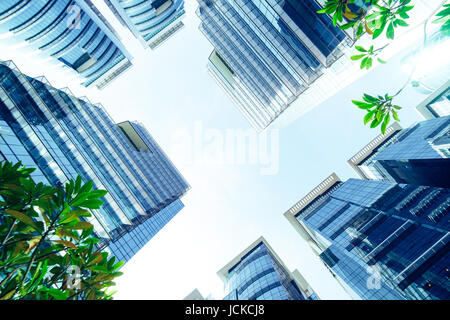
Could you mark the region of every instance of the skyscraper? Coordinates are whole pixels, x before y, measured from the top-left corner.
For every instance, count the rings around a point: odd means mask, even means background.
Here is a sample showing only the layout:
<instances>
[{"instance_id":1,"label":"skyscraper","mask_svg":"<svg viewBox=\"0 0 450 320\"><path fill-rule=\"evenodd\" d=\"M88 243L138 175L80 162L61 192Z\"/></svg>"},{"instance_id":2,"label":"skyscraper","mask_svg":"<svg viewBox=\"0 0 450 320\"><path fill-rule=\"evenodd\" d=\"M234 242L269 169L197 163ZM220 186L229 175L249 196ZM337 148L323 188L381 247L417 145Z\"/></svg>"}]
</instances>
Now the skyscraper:
<instances>
[{"instance_id":1,"label":"skyscraper","mask_svg":"<svg viewBox=\"0 0 450 320\"><path fill-rule=\"evenodd\" d=\"M224 90L231 100L257 131L263 130L276 120L282 125L292 121L331 97L364 74L358 63L349 58L355 54L353 47L355 38L352 29L341 30L333 25L330 15L317 13L326 0L229 0L198 0L199 6L197 13L201 21L199 28L214 48L207 64L209 73ZM408 22L412 28L422 24L435 8L442 6L439 0L416 0L414 11ZM423 42L420 34L397 29L395 38L408 37L408 41L397 41L385 54L384 58L389 58L416 41ZM365 11L369 4L363 0L358 0L349 5L353 12ZM367 46L368 42L382 48L386 43L380 38L370 41L366 37L358 41L359 45Z\"/></svg>"},{"instance_id":2,"label":"skyscraper","mask_svg":"<svg viewBox=\"0 0 450 320\"><path fill-rule=\"evenodd\" d=\"M332 174L286 212L285 216L354 299L450 299L449 265L450 261L450 235L449 231L450 189L404 184L399 184L383 181L350 179L343 183L336 174Z\"/></svg>"},{"instance_id":3,"label":"skyscraper","mask_svg":"<svg viewBox=\"0 0 450 320\"><path fill-rule=\"evenodd\" d=\"M450 116L450 79L446 83L432 93L422 102L415 108L424 119L428 120L439 117Z\"/></svg>"},{"instance_id":4,"label":"skyscraper","mask_svg":"<svg viewBox=\"0 0 450 320\"><path fill-rule=\"evenodd\" d=\"M398 125L392 126L387 130L386 135L380 135L373 140L348 161L361 177L367 179L376 179L394 182L450 188L450 115L420 122L402 131Z\"/></svg>"},{"instance_id":5,"label":"skyscraper","mask_svg":"<svg viewBox=\"0 0 450 320\"><path fill-rule=\"evenodd\" d=\"M131 56L121 42L115 31L90 0L35 0L31 1L23 0L2 0L0 4L0 32L8 35L8 41L12 44L26 44L29 50L36 52L43 58L49 58L76 75L83 80L82 84L87 87L94 85L100 89L103 88L132 66Z\"/></svg>"},{"instance_id":6,"label":"skyscraper","mask_svg":"<svg viewBox=\"0 0 450 320\"><path fill-rule=\"evenodd\" d=\"M123 1L115 0L104 0L107 5L122 24L132 32L135 37L139 40L144 47L149 47L153 50L184 26L182 20L185 14L184 5L184 0L127 0Z\"/></svg>"},{"instance_id":7,"label":"skyscraper","mask_svg":"<svg viewBox=\"0 0 450 320\"><path fill-rule=\"evenodd\" d=\"M350 38L341 30L333 26L331 19L326 15L322 15L315 12L321 8L315 0L297 1L287 1L271 0L255 1L235 0L231 1L217 0L198 0L199 6L197 13L201 20L200 29L215 48L210 57L208 67L210 72L231 97L241 111L257 130L263 130L303 92L322 75L323 71L343 55L343 48L351 43Z\"/></svg>"},{"instance_id":8,"label":"skyscraper","mask_svg":"<svg viewBox=\"0 0 450 320\"><path fill-rule=\"evenodd\" d=\"M66 181L80 176L84 182L92 180L96 189L108 189L108 193L103 199L104 205L98 210L92 210L93 216L88 220L93 224L96 235L100 240L99 246L108 250L121 260L127 261L184 207L180 199L189 188L188 184L142 125L134 122L124 122L116 125L101 105L91 103L85 98L76 98L68 89L58 90L51 86L45 78L31 78L21 73L12 62L1 62L0 70L0 155L13 163L21 161L24 166L37 168L32 176L35 181L62 187Z\"/></svg>"},{"instance_id":9,"label":"skyscraper","mask_svg":"<svg viewBox=\"0 0 450 320\"><path fill-rule=\"evenodd\" d=\"M224 300L302 300L309 299L314 300L319 299L304 278L296 271L294 275L290 272L281 260L263 237L260 237L218 272L219 277L223 280L226 287L227 294Z\"/></svg>"}]
</instances>

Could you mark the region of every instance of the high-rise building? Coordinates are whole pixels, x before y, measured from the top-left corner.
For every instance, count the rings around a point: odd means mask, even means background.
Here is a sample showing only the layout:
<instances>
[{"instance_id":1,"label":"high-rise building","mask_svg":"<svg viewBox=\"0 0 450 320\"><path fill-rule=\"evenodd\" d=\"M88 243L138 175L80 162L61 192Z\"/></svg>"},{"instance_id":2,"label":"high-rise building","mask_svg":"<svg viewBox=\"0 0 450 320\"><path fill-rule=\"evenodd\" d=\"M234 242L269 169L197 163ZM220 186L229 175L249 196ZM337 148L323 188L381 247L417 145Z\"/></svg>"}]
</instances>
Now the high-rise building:
<instances>
[{"instance_id":1,"label":"high-rise building","mask_svg":"<svg viewBox=\"0 0 450 320\"><path fill-rule=\"evenodd\" d=\"M360 299L450 299L450 227L449 223L450 201L450 189L404 184L397 184L385 181L352 179L342 182L336 174L332 174L286 212L285 216L353 298Z\"/></svg>"},{"instance_id":2,"label":"high-rise building","mask_svg":"<svg viewBox=\"0 0 450 320\"><path fill-rule=\"evenodd\" d=\"M330 66L343 55L343 47L349 45L351 41L345 32L333 26L332 20L326 15L315 12L321 8L315 0L297 1L289 0L285 1L271 0L255 1L235 0L231 1L219 0L198 0L199 6L197 13L201 20L200 29L215 48L210 57L208 67L210 72L231 97L241 111L257 130L263 130L304 91L322 75L324 69Z\"/></svg>"},{"instance_id":3,"label":"high-rise building","mask_svg":"<svg viewBox=\"0 0 450 320\"><path fill-rule=\"evenodd\" d=\"M185 14L184 4L184 0L104 0L107 5L122 24L132 32L135 37L139 40L144 47L156 48L184 26L182 20Z\"/></svg>"},{"instance_id":4,"label":"high-rise building","mask_svg":"<svg viewBox=\"0 0 450 320\"><path fill-rule=\"evenodd\" d=\"M373 140L348 161L348 162L362 178L383 180L400 183L450 188L450 115L421 122L403 130L397 125L389 127L385 135L380 135Z\"/></svg>"},{"instance_id":5,"label":"high-rise building","mask_svg":"<svg viewBox=\"0 0 450 320\"><path fill-rule=\"evenodd\" d=\"M85 98L76 98L68 89L59 90L51 86L45 78L31 78L21 73L12 62L1 62L0 67L0 155L13 163L21 161L24 166L37 168L32 177L35 181L61 187L69 180L80 176L84 182L93 181L95 189L105 189L109 193L102 199L104 203L100 210L92 210L92 217L88 219L94 226L94 230L100 241L99 246L108 250L122 261L127 261L183 208L180 199L189 188L188 184L142 125L132 122L115 123L101 105L91 103Z\"/></svg>"},{"instance_id":6,"label":"high-rise building","mask_svg":"<svg viewBox=\"0 0 450 320\"><path fill-rule=\"evenodd\" d=\"M291 121L328 99L364 74L358 63L349 58L356 53L353 47L355 38L352 29L342 30L334 26L329 15L316 13L326 0L198 0L199 6L196 12L201 21L199 28L214 48L209 57L208 66L209 72L255 129L259 131L265 129L276 120L281 124ZM414 12L408 22L412 28L423 23L435 8L442 5L440 0L415 0ZM396 29L396 39L406 36L407 40L396 42L395 47L390 46L388 52L383 52L385 58L391 57L416 41L422 41L422 37L407 31ZM359 45L381 47L386 44L380 37L371 42L365 37L357 41ZM368 1L358 0L350 4L352 12L365 11L369 5Z\"/></svg>"},{"instance_id":7,"label":"high-rise building","mask_svg":"<svg viewBox=\"0 0 450 320\"><path fill-rule=\"evenodd\" d=\"M425 119L428 120L439 117L450 116L450 79L446 83L432 93L421 103L416 107L417 112Z\"/></svg>"},{"instance_id":8,"label":"high-rise building","mask_svg":"<svg viewBox=\"0 0 450 320\"><path fill-rule=\"evenodd\" d=\"M31 1L25 0L2 0L0 4L0 32L7 36L9 44L26 44L28 49L38 54L43 58L50 60L82 79L82 84L87 87L94 85L100 89L103 88L131 67L131 56L122 43L115 31L90 0L35 0Z\"/></svg>"},{"instance_id":9,"label":"high-rise building","mask_svg":"<svg viewBox=\"0 0 450 320\"><path fill-rule=\"evenodd\" d=\"M389 179L385 172L381 172L374 167L374 163L373 159L378 153L384 147L394 142L395 137L401 132L402 128L397 121L392 124L392 125L387 128L385 134L380 134L377 136L359 151L346 162L354 169L361 179L372 180L380 180Z\"/></svg>"},{"instance_id":10,"label":"high-rise building","mask_svg":"<svg viewBox=\"0 0 450 320\"><path fill-rule=\"evenodd\" d=\"M314 300L318 299L318 297L297 270L294 276L263 237L260 237L218 272L219 277L224 281L227 293L224 300L303 300L307 299Z\"/></svg>"}]
</instances>

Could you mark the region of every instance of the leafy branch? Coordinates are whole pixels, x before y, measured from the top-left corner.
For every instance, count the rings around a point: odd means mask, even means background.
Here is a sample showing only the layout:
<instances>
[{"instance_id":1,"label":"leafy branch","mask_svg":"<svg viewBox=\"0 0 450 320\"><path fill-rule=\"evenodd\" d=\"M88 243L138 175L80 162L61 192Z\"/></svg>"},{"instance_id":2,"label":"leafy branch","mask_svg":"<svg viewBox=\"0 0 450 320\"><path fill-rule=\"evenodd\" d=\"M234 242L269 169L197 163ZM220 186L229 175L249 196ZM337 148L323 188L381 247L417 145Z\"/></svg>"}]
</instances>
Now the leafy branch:
<instances>
[{"instance_id":1,"label":"leafy branch","mask_svg":"<svg viewBox=\"0 0 450 320\"><path fill-rule=\"evenodd\" d=\"M410 4L411 0L364 0L364 5L355 6L355 0L330 0L325 3L324 8L318 11L318 13L333 15L333 24L343 30L353 28L357 39L365 32L371 36L373 40L385 33L387 39L394 40L396 28L409 26L407 19L409 19L409 11L415 7ZM393 103L393 99L403 91L411 81L416 67L414 67L409 76L407 81L398 92L393 95L386 94L374 97L365 93L363 97L363 101L356 100L352 100L353 104L367 111L363 121L366 124L370 123L370 127L374 128L381 125L381 131L384 135L387 126L392 118L400 122L397 111L402 109ZM357 61L360 60L360 68L369 70L373 65L375 57L379 63L387 63L378 56L390 43L388 43L379 48L374 48L374 44L367 48L356 45L357 54L351 56L351 60ZM434 16L438 17L432 23L442 23L440 31L444 36L450 35L450 4L446 4L443 0L443 7L436 10L427 18L424 24L424 35L423 48L427 40L426 28L429 20Z\"/></svg>"},{"instance_id":2,"label":"leafy branch","mask_svg":"<svg viewBox=\"0 0 450 320\"><path fill-rule=\"evenodd\" d=\"M115 261L115 257L108 257L108 253L95 250L100 240L92 236L94 226L86 220L92 216L89 210L99 209L103 203L101 199L108 193L104 190L93 190L92 180L82 184L81 177L67 182L64 188L57 188L34 182L30 175L34 169L22 167L20 163L15 164L5 161L0 164L0 300L16 299L112 299L112 293L107 292L108 287L114 286L113 280L122 274L118 270L124 263ZM71 271L75 267L78 275L75 280Z\"/></svg>"},{"instance_id":3,"label":"leafy branch","mask_svg":"<svg viewBox=\"0 0 450 320\"><path fill-rule=\"evenodd\" d=\"M381 96L374 97L365 93L363 96L363 101L352 100L353 104L354 104L361 109L368 111L364 119L364 124L368 124L370 121L370 127L374 128L381 124L381 131L384 135L387 126L390 120L391 116L397 121L400 121L397 111L402 109L401 107L393 104L393 100L394 96L389 96L387 93L385 96Z\"/></svg>"}]
</instances>

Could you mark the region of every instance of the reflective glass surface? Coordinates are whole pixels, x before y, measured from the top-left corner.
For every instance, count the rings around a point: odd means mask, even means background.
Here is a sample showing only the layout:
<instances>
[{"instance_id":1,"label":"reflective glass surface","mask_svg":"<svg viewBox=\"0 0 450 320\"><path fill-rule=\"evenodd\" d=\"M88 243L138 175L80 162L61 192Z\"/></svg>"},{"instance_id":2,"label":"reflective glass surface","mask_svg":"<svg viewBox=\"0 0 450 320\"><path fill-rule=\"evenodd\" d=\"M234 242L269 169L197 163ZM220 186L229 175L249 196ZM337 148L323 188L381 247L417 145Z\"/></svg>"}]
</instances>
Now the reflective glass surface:
<instances>
[{"instance_id":1,"label":"reflective glass surface","mask_svg":"<svg viewBox=\"0 0 450 320\"><path fill-rule=\"evenodd\" d=\"M212 63L209 64L209 69L213 76L227 92L240 110L256 129L261 130L265 128L316 80L322 75L324 69L330 66L343 54L341 50L347 38L343 31L333 26L330 18L326 15L321 15L316 12L320 7L315 0L300 1L260 0L240 0L226 1L198 0L199 4L197 14L201 20L200 29L226 64L228 71L234 75L227 79L222 70Z\"/></svg>"},{"instance_id":2,"label":"reflective glass surface","mask_svg":"<svg viewBox=\"0 0 450 320\"><path fill-rule=\"evenodd\" d=\"M262 241L247 254L235 265L228 271L228 275L226 281L228 295L223 299L228 300L304 300L305 298L298 287L289 274L289 273L269 251Z\"/></svg>"},{"instance_id":3,"label":"reflective glass surface","mask_svg":"<svg viewBox=\"0 0 450 320\"><path fill-rule=\"evenodd\" d=\"M31 1L23 0L1 0L0 5L0 33L12 32L13 36L9 38L12 43L26 42L32 48L39 51L44 55L55 59L74 71L83 79L83 84L88 87L95 82L99 87L103 87L124 71L130 66L129 55L119 40L112 28L89 0L35 0Z\"/></svg>"},{"instance_id":4,"label":"reflective glass surface","mask_svg":"<svg viewBox=\"0 0 450 320\"><path fill-rule=\"evenodd\" d=\"M79 174L84 182L93 180L95 189L105 189L109 192L102 200L105 204L98 210L94 210L89 222L93 223L96 235L101 239L101 246L111 245L111 251L129 259L140 248L176 214L183 206L179 199L190 187L145 128L140 123L128 122L130 127L134 129L134 139L139 138L145 148L139 149L134 145L125 131L115 124L102 106L92 104L86 99L75 98L68 90L59 90L52 87L44 78L34 79L22 74L11 62L0 63L0 150L3 158L13 162L21 161L24 165L37 168L32 176L35 180L62 187L69 179L75 179ZM129 232L133 233L132 237L137 244L130 250L120 249L129 241L124 238Z\"/></svg>"},{"instance_id":5,"label":"reflective glass surface","mask_svg":"<svg viewBox=\"0 0 450 320\"><path fill-rule=\"evenodd\" d=\"M299 221L324 238L330 245L319 255L329 269L359 297L363 299L450 299L450 273L448 267L450 260L450 225L449 221L450 203L450 189L406 184L396 184L384 181L351 179L344 183L340 183L295 215Z\"/></svg>"},{"instance_id":6,"label":"reflective glass surface","mask_svg":"<svg viewBox=\"0 0 450 320\"><path fill-rule=\"evenodd\" d=\"M369 158L363 161L359 166L363 169L369 170L375 178L392 182L441 187L450 188L450 116L446 116L420 122L406 129L402 130L376 150L373 153Z\"/></svg>"}]
</instances>

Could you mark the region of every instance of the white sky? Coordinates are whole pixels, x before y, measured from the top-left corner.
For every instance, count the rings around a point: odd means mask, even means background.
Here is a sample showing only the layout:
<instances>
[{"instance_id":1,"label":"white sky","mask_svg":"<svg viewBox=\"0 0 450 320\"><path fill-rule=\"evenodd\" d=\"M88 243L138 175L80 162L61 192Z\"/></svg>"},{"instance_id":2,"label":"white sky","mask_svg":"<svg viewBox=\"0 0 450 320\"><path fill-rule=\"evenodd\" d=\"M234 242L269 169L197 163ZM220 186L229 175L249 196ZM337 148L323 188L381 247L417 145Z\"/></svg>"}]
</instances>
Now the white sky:
<instances>
[{"instance_id":1,"label":"white sky","mask_svg":"<svg viewBox=\"0 0 450 320\"><path fill-rule=\"evenodd\" d=\"M203 148L198 149L180 146L176 133L183 131L195 139L196 129L201 125L204 133L211 129L223 135L227 129L248 129L249 125L221 89L207 73L206 64L212 47L198 29L199 21L195 14L196 0L186 0L185 27L155 51L144 50L136 39L117 22L101 0L95 0L102 12L116 27L134 58L132 68L102 91L84 88L72 82L69 86L76 95L85 95L94 103L101 102L116 121L137 120L145 125L191 185L191 189L183 199L186 207L135 256L122 270L125 274L118 279L116 299L182 299L196 287L204 296L210 293L220 300L223 296L223 286L216 272L262 234L291 270L298 268L322 299L347 299L348 297L284 217L283 213L331 173L336 172L343 180L357 176L345 162L380 132L362 125L363 112L351 104L351 99L357 99L365 92L372 94L392 92L401 86L407 77L400 72L399 57L394 57L388 64L380 66L308 113L279 130L279 172L275 175L261 175L259 165L231 165L209 164L199 159L199 151L207 151L208 137L204 136ZM21 71L32 76L45 75L55 87L67 87L68 79L59 70L33 56L23 54L23 48L12 49L4 45L8 38L0 41L0 60L12 59ZM404 128L421 119L413 107L426 97L408 88L397 102L405 108L400 112L401 124Z\"/></svg>"}]
</instances>

